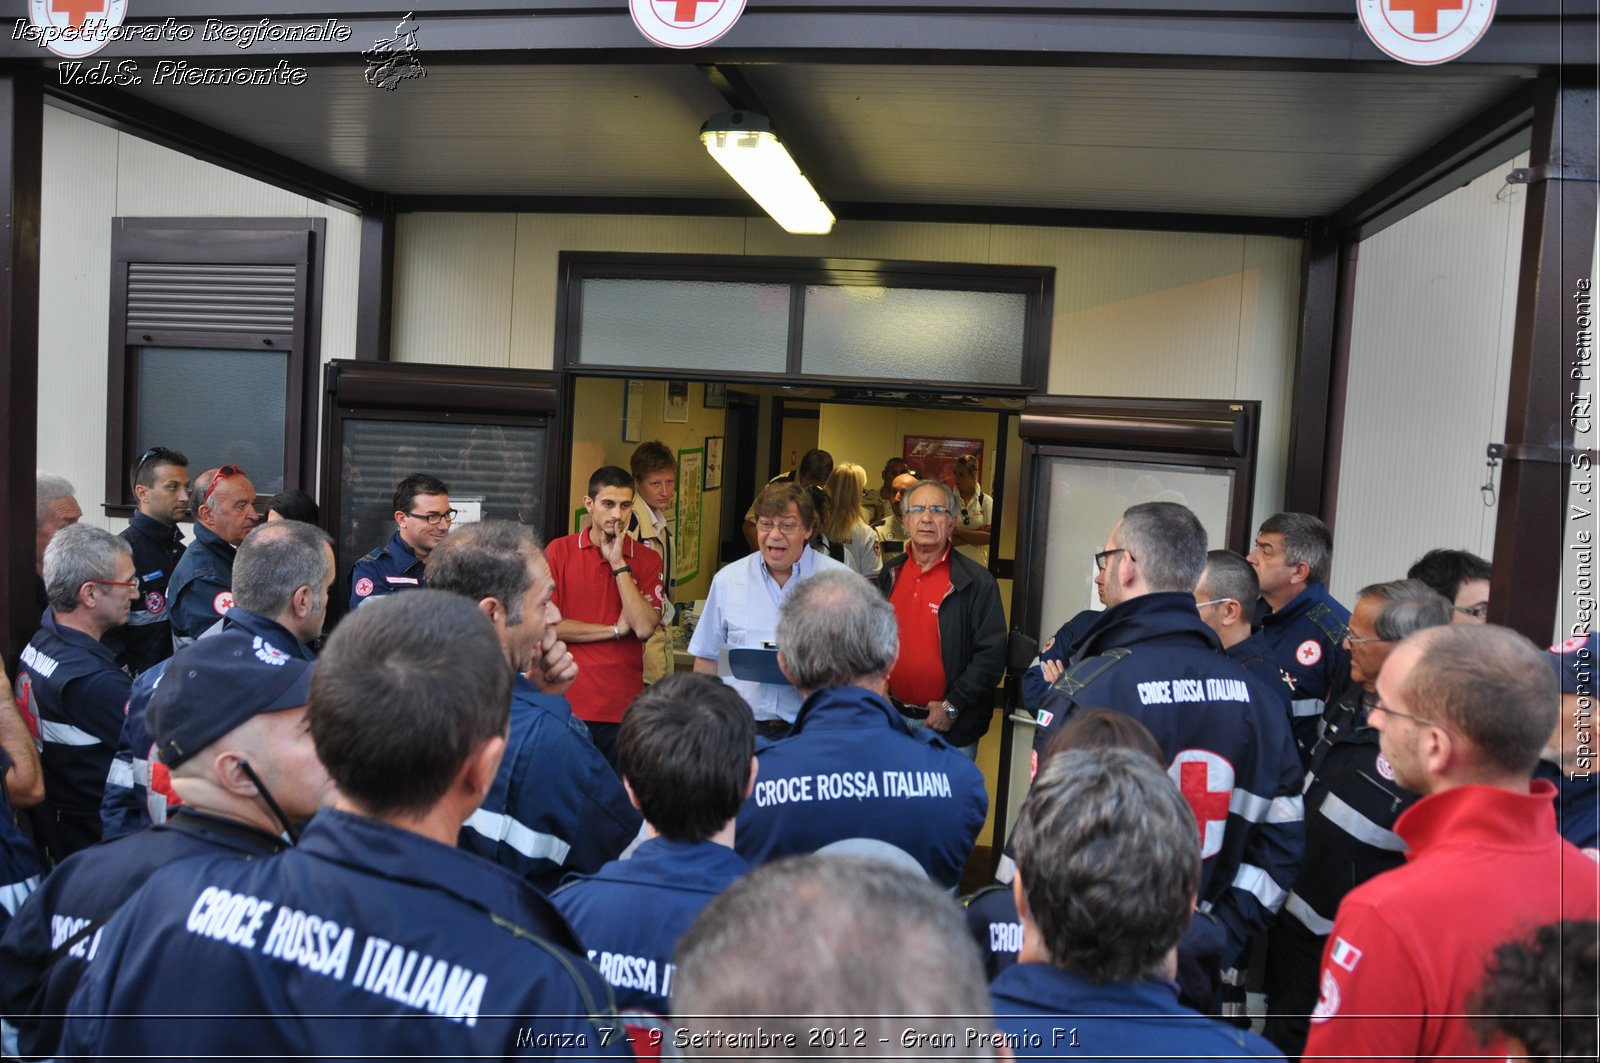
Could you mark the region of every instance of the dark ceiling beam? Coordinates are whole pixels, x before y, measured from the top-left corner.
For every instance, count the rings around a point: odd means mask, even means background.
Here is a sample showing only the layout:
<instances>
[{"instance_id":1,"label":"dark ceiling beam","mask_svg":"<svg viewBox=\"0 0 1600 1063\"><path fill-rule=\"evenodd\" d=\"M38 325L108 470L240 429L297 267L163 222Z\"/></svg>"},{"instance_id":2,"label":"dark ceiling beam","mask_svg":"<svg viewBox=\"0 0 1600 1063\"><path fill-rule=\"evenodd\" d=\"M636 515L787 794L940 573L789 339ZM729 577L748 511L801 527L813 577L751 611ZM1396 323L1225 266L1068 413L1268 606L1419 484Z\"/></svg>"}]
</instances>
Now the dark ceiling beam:
<instances>
[{"instance_id":1,"label":"dark ceiling beam","mask_svg":"<svg viewBox=\"0 0 1600 1063\"><path fill-rule=\"evenodd\" d=\"M880 221L1031 226L1054 228L1121 229L1276 236L1304 238L1310 225L1306 219L1235 215L967 205L860 202L845 201L829 203L840 221ZM396 213L459 212L555 214L656 215L664 216L765 218L765 213L747 199L616 197L401 195L391 198Z\"/></svg>"},{"instance_id":2,"label":"dark ceiling beam","mask_svg":"<svg viewBox=\"0 0 1600 1063\"><path fill-rule=\"evenodd\" d=\"M66 86L46 85L46 95L61 108L182 153L318 201L358 214L377 202L374 192L135 96L104 88L81 90Z\"/></svg>"},{"instance_id":3,"label":"dark ceiling beam","mask_svg":"<svg viewBox=\"0 0 1600 1063\"><path fill-rule=\"evenodd\" d=\"M1326 221L1325 232L1347 239L1364 239L1397 222L1514 157L1530 145L1537 84L1531 80L1466 121L1333 213Z\"/></svg>"},{"instance_id":4,"label":"dark ceiling beam","mask_svg":"<svg viewBox=\"0 0 1600 1063\"><path fill-rule=\"evenodd\" d=\"M466 5L437 2L402 8L373 0L331 0L309 16L302 0L252 0L250 14L221 17L224 22L306 24L332 17L353 32L346 41L257 44L252 50L298 61L303 55L345 55L390 35L401 11L413 10L423 62L453 54L501 51L541 54L534 62L605 62L812 61L917 62L923 54L951 64L1055 63L1055 55L1135 65L1145 61L1258 62L1365 64L1381 69L1395 68L1359 28L1355 6L1347 0L1215 0L1190 6L1166 0L1005 0L987 5L964 0L927 3L908 0L788 0L749 6L729 33L709 48L683 54L655 47L639 33L620 0L474 0ZM1481 70L1497 64L1554 65L1595 36L1596 14L1592 0L1520 0L1513 15L1505 4L1483 41L1447 67ZM193 28L219 16L216 0L141 0L128 22L157 25L170 17ZM235 41L202 39L198 33L188 41L118 42L119 56L241 56ZM39 58L40 47L0 38L0 57Z\"/></svg>"}]
</instances>

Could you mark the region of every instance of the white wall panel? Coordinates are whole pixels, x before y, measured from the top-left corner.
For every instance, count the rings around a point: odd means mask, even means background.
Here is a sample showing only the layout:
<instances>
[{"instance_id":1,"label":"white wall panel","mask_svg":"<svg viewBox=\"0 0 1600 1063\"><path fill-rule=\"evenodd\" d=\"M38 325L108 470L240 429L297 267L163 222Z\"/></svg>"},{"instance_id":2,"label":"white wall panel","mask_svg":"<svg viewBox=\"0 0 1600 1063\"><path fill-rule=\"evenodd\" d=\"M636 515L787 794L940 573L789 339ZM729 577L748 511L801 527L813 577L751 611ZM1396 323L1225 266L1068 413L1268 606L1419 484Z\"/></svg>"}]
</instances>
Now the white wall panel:
<instances>
[{"instance_id":1,"label":"white wall panel","mask_svg":"<svg viewBox=\"0 0 1600 1063\"><path fill-rule=\"evenodd\" d=\"M352 215L48 106L44 110L39 360L40 364L38 467L67 477L75 486L87 520L117 530L123 523L103 516L111 228L114 217L323 217L328 222L323 272L322 361L354 356L356 291L359 277L359 219Z\"/></svg>"},{"instance_id":2,"label":"white wall panel","mask_svg":"<svg viewBox=\"0 0 1600 1063\"><path fill-rule=\"evenodd\" d=\"M511 330L510 365L516 368L548 370L553 367L558 255L562 250L617 251L690 254L742 254L746 221L735 218L692 218L649 216L547 215L517 215ZM395 328L397 336L400 330L398 317Z\"/></svg>"},{"instance_id":3,"label":"white wall panel","mask_svg":"<svg viewBox=\"0 0 1600 1063\"><path fill-rule=\"evenodd\" d=\"M1509 162L1362 243L1357 267L1346 416L1344 425L1332 590L1347 602L1363 584L1401 577L1414 560L1433 547L1463 548L1491 557L1496 513L1482 502L1486 444L1502 440L1525 191L1505 184L1503 175L1526 158Z\"/></svg>"},{"instance_id":4,"label":"white wall panel","mask_svg":"<svg viewBox=\"0 0 1600 1063\"><path fill-rule=\"evenodd\" d=\"M509 367L514 252L516 239L515 216L490 214L409 214L397 218L394 271L392 357L394 361L501 367Z\"/></svg>"}]
</instances>

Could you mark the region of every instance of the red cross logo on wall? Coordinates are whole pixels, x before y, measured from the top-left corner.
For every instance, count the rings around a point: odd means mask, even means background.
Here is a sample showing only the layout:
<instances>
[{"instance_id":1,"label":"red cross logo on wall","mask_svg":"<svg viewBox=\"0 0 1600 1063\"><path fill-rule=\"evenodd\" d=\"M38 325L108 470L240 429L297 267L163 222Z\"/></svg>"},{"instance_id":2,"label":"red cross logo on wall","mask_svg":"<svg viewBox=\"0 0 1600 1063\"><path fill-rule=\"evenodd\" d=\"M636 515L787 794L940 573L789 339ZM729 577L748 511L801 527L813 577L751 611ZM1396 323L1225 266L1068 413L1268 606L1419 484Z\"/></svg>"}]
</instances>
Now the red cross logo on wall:
<instances>
[{"instance_id":1,"label":"red cross logo on wall","mask_svg":"<svg viewBox=\"0 0 1600 1063\"><path fill-rule=\"evenodd\" d=\"M708 2L716 2L716 0L673 0L673 8L672 21L685 24L693 23L698 20L698 9Z\"/></svg>"},{"instance_id":2,"label":"red cross logo on wall","mask_svg":"<svg viewBox=\"0 0 1600 1063\"><path fill-rule=\"evenodd\" d=\"M105 13L106 0L51 0L51 9L53 13L67 15L70 25L80 29L91 13L98 15Z\"/></svg>"},{"instance_id":3,"label":"red cross logo on wall","mask_svg":"<svg viewBox=\"0 0 1600 1063\"><path fill-rule=\"evenodd\" d=\"M1433 35L1439 32L1439 12L1444 11L1459 11L1465 8L1467 0L1389 0L1389 9L1394 12L1408 12L1412 14L1412 31L1418 35Z\"/></svg>"},{"instance_id":4,"label":"red cross logo on wall","mask_svg":"<svg viewBox=\"0 0 1600 1063\"><path fill-rule=\"evenodd\" d=\"M1168 773L1178 785L1183 796L1195 815L1199 831L1202 858L1207 859L1219 852L1222 846L1234 783L1235 774L1231 763L1214 752L1201 749L1189 749L1180 752L1174 759Z\"/></svg>"}]
</instances>

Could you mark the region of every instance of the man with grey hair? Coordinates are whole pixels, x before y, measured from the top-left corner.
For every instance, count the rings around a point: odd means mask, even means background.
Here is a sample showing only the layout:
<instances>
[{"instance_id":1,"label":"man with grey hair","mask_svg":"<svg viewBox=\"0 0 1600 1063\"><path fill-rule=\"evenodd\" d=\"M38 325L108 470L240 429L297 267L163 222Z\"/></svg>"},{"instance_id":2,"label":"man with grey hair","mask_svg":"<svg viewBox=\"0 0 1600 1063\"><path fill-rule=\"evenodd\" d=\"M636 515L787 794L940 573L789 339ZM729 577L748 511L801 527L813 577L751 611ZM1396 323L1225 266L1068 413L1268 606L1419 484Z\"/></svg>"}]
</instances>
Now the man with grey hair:
<instances>
[{"instance_id":1,"label":"man with grey hair","mask_svg":"<svg viewBox=\"0 0 1600 1063\"><path fill-rule=\"evenodd\" d=\"M931 884L888 863L851 857L815 855L780 861L755 870L710 903L679 943L672 995L673 1046L682 1058L931 1058L994 1059L1005 1055L991 1013L981 963L955 903Z\"/></svg>"},{"instance_id":2,"label":"man with grey hair","mask_svg":"<svg viewBox=\"0 0 1600 1063\"><path fill-rule=\"evenodd\" d=\"M1322 963L1319 999L1311 1018L1305 1057L1357 1059L1379 1056L1424 1059L1482 1056L1470 1003L1495 948L1533 927L1560 920L1595 920L1600 914L1600 867L1557 833L1553 784L1529 778L1561 712L1558 684L1541 651L1518 632L1494 625L1443 625L1417 631L1393 650L1376 681L1377 697L1367 715L1397 784L1424 796L1395 822L1394 831L1409 846L1406 863L1357 887L1340 903Z\"/></svg>"},{"instance_id":3,"label":"man with grey hair","mask_svg":"<svg viewBox=\"0 0 1600 1063\"><path fill-rule=\"evenodd\" d=\"M240 467L230 464L203 472L195 479L192 497L195 522L195 539L175 568L168 590L168 607L175 648L186 645L215 624L233 606L232 573L236 550L260 519L254 507L255 488Z\"/></svg>"},{"instance_id":4,"label":"man with grey hair","mask_svg":"<svg viewBox=\"0 0 1600 1063\"><path fill-rule=\"evenodd\" d=\"M285 520L257 526L241 543L233 566L234 604L223 619L202 634L202 639L226 632L239 632L250 637L258 660L314 660L311 645L321 639L336 565L330 537L322 529L302 522ZM108 839L166 821L169 807L180 801L165 772L157 771L152 738L146 723L146 711L168 666L165 660L143 674L134 683L113 762L108 771L100 807L103 835ZM240 671L237 682L249 683L248 673Z\"/></svg>"},{"instance_id":5,"label":"man with grey hair","mask_svg":"<svg viewBox=\"0 0 1600 1063\"><path fill-rule=\"evenodd\" d=\"M1206 566L1194 592L1198 612L1202 620L1217 636L1227 654L1279 695L1286 715L1291 712L1292 685L1287 674L1273 659L1271 647L1260 634L1252 631L1251 620L1255 604L1259 598L1259 582L1255 570L1244 557L1230 550L1209 550Z\"/></svg>"},{"instance_id":6,"label":"man with grey hair","mask_svg":"<svg viewBox=\"0 0 1600 1063\"><path fill-rule=\"evenodd\" d=\"M850 838L872 838L905 850L938 884L955 887L987 813L988 799L981 771L931 733L912 734L886 698L888 676L900 646L894 612L863 578L846 569L819 573L795 588L782 605L777 631L779 667L805 699L789 737L757 749L756 784L736 819L736 850L754 864L814 850Z\"/></svg>"},{"instance_id":7,"label":"man with grey hair","mask_svg":"<svg viewBox=\"0 0 1600 1063\"><path fill-rule=\"evenodd\" d=\"M1327 729L1315 748L1306 783L1306 847L1296 883L1268 938L1266 985L1269 990L1269 1016L1263 1033L1286 1053L1297 1056L1303 1048L1311 1011L1316 1004L1318 967L1339 903L1355 886L1404 863L1406 844L1393 830L1396 819L1420 797L1396 783L1393 768L1380 749L1378 733L1367 721L1378 678L1395 645L1414 632L1451 623L1451 603L1420 580L1409 579L1370 585L1360 590L1346 633L1351 686L1331 708Z\"/></svg>"},{"instance_id":8,"label":"man with grey hair","mask_svg":"<svg viewBox=\"0 0 1600 1063\"><path fill-rule=\"evenodd\" d=\"M1155 737L1199 825L1203 870L1199 899L1226 931L1220 977L1234 985L1249 940L1266 927L1287 896L1303 843L1302 770L1278 695L1222 652L1219 640L1198 615L1193 591L1206 565L1206 531L1189 508L1171 502L1150 502L1126 509L1095 561L1106 610L1085 635L1069 668L1040 699L1034 751L1041 755L1051 736L1076 708L1109 708L1139 719Z\"/></svg>"},{"instance_id":9,"label":"man with grey hair","mask_svg":"<svg viewBox=\"0 0 1600 1063\"><path fill-rule=\"evenodd\" d=\"M16 692L17 706L31 719L42 746L41 760L45 799L30 812L41 857L51 865L100 840L99 805L107 770L115 750L130 689L130 678L116 666L113 651L101 642L107 632L125 623L138 586L129 544L101 528L76 523L57 532L44 552L44 579L50 603L38 631L22 652Z\"/></svg>"},{"instance_id":10,"label":"man with grey hair","mask_svg":"<svg viewBox=\"0 0 1600 1063\"><path fill-rule=\"evenodd\" d=\"M909 536L905 553L885 564L876 578L878 587L889 600L900 629L900 659L889 677L889 693L915 728L925 723L966 756L975 758L978 741L988 730L993 717L994 693L1006 667L1007 630L998 587L989 571L951 546L959 500L953 489L936 480L920 480L905 492L903 514Z\"/></svg>"},{"instance_id":11,"label":"man with grey hair","mask_svg":"<svg viewBox=\"0 0 1600 1063\"><path fill-rule=\"evenodd\" d=\"M1322 521L1307 513L1281 512L1263 521L1248 559L1258 574L1262 594L1253 619L1277 662L1294 681L1293 730L1303 763L1308 765L1328 702L1340 696L1350 662L1341 644L1350 612L1329 594L1327 587L1333 547L1332 534Z\"/></svg>"},{"instance_id":12,"label":"man with grey hair","mask_svg":"<svg viewBox=\"0 0 1600 1063\"><path fill-rule=\"evenodd\" d=\"M1271 1045L1256 1035L1204 1017L1179 1003L1176 989L1177 945L1191 919L1202 873L1194 816L1162 768L1137 750L1108 748L1067 750L1051 760L1032 783L1012 838L1018 870L1011 884L1023 928L1018 963L1002 972L991 985L998 1024L1018 1056L1059 1056L1074 1050L1113 1045L1118 1056L1153 1058L1278 1058Z\"/></svg>"},{"instance_id":13,"label":"man with grey hair","mask_svg":"<svg viewBox=\"0 0 1600 1063\"><path fill-rule=\"evenodd\" d=\"M45 549L53 536L63 528L76 524L82 516L73 485L62 477L40 471L36 475L36 537L35 616L30 619L30 625L18 633L20 643L25 644L37 629L37 619L50 605L42 574Z\"/></svg>"}]
</instances>

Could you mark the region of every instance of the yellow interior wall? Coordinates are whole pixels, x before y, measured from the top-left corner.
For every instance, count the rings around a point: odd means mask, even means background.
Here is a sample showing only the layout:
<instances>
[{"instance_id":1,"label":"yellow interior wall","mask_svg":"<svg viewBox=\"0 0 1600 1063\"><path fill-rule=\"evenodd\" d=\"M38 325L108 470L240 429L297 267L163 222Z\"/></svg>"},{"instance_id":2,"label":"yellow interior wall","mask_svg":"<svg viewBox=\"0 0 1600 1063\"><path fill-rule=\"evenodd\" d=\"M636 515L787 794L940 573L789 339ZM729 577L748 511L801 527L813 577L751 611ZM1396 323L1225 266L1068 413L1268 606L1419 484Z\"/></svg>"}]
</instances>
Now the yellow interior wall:
<instances>
[{"instance_id":1,"label":"yellow interior wall","mask_svg":"<svg viewBox=\"0 0 1600 1063\"><path fill-rule=\"evenodd\" d=\"M573 418L573 442L568 513L574 515L582 508L588 479L595 469L608 463L629 469L631 455L639 443L622 441L623 381L618 379L584 378L576 382ZM658 440L674 452L704 447L706 437L725 435L725 410L705 408L703 383L690 384L687 423L663 422L666 382L645 380L642 421L639 442ZM689 603L706 596L714 570L721 530L721 490L702 494L702 529L697 576L675 586L672 593L674 602Z\"/></svg>"}]
</instances>

